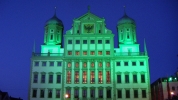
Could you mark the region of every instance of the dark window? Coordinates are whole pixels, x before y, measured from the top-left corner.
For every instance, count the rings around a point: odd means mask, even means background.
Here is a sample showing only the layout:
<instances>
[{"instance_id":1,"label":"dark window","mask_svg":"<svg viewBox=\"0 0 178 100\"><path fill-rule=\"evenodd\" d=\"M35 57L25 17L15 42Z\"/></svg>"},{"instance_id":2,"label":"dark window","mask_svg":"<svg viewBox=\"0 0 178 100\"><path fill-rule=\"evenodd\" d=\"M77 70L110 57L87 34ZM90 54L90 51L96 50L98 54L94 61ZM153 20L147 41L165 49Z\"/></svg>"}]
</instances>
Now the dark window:
<instances>
[{"instance_id":1,"label":"dark window","mask_svg":"<svg viewBox=\"0 0 178 100\"><path fill-rule=\"evenodd\" d=\"M54 62L50 62L50 66L54 66Z\"/></svg>"},{"instance_id":2,"label":"dark window","mask_svg":"<svg viewBox=\"0 0 178 100\"><path fill-rule=\"evenodd\" d=\"M76 44L80 44L80 40L76 40Z\"/></svg>"},{"instance_id":3,"label":"dark window","mask_svg":"<svg viewBox=\"0 0 178 100\"><path fill-rule=\"evenodd\" d=\"M83 44L87 44L87 40L83 40Z\"/></svg>"},{"instance_id":4,"label":"dark window","mask_svg":"<svg viewBox=\"0 0 178 100\"><path fill-rule=\"evenodd\" d=\"M137 75L133 75L133 83L137 83Z\"/></svg>"},{"instance_id":5,"label":"dark window","mask_svg":"<svg viewBox=\"0 0 178 100\"><path fill-rule=\"evenodd\" d=\"M106 40L106 44L109 44L110 42L110 40Z\"/></svg>"},{"instance_id":6,"label":"dark window","mask_svg":"<svg viewBox=\"0 0 178 100\"><path fill-rule=\"evenodd\" d=\"M90 43L93 44L96 42L93 40L91 40Z\"/></svg>"},{"instance_id":7,"label":"dark window","mask_svg":"<svg viewBox=\"0 0 178 100\"><path fill-rule=\"evenodd\" d=\"M79 30L77 30L77 33L79 33Z\"/></svg>"},{"instance_id":8,"label":"dark window","mask_svg":"<svg viewBox=\"0 0 178 100\"><path fill-rule=\"evenodd\" d=\"M120 62L116 62L116 66L120 66L121 65Z\"/></svg>"},{"instance_id":9,"label":"dark window","mask_svg":"<svg viewBox=\"0 0 178 100\"><path fill-rule=\"evenodd\" d=\"M34 76L33 83L37 83L38 81L38 74L34 74Z\"/></svg>"},{"instance_id":10,"label":"dark window","mask_svg":"<svg viewBox=\"0 0 178 100\"><path fill-rule=\"evenodd\" d=\"M121 75L117 75L117 83L121 83Z\"/></svg>"},{"instance_id":11,"label":"dark window","mask_svg":"<svg viewBox=\"0 0 178 100\"><path fill-rule=\"evenodd\" d=\"M132 66L136 66L136 62L132 62Z\"/></svg>"},{"instance_id":12,"label":"dark window","mask_svg":"<svg viewBox=\"0 0 178 100\"><path fill-rule=\"evenodd\" d=\"M34 89L32 95L32 97L36 98L37 96L37 91L38 90Z\"/></svg>"},{"instance_id":13,"label":"dark window","mask_svg":"<svg viewBox=\"0 0 178 100\"><path fill-rule=\"evenodd\" d=\"M102 44L102 40L98 40L98 44Z\"/></svg>"},{"instance_id":14,"label":"dark window","mask_svg":"<svg viewBox=\"0 0 178 100\"><path fill-rule=\"evenodd\" d=\"M144 62L140 62L140 66L144 66Z\"/></svg>"},{"instance_id":15,"label":"dark window","mask_svg":"<svg viewBox=\"0 0 178 100\"><path fill-rule=\"evenodd\" d=\"M53 75L49 75L49 83L53 83Z\"/></svg>"},{"instance_id":16,"label":"dark window","mask_svg":"<svg viewBox=\"0 0 178 100\"><path fill-rule=\"evenodd\" d=\"M175 87L173 85L172 90L173 91L175 91Z\"/></svg>"},{"instance_id":17,"label":"dark window","mask_svg":"<svg viewBox=\"0 0 178 100\"><path fill-rule=\"evenodd\" d=\"M101 33L101 30L99 30L99 33Z\"/></svg>"},{"instance_id":18,"label":"dark window","mask_svg":"<svg viewBox=\"0 0 178 100\"><path fill-rule=\"evenodd\" d=\"M107 98L111 98L111 90L109 88L107 91Z\"/></svg>"},{"instance_id":19,"label":"dark window","mask_svg":"<svg viewBox=\"0 0 178 100\"><path fill-rule=\"evenodd\" d=\"M52 90L50 90L52 89L48 90L48 98L52 98Z\"/></svg>"},{"instance_id":20,"label":"dark window","mask_svg":"<svg viewBox=\"0 0 178 100\"><path fill-rule=\"evenodd\" d=\"M122 90L117 90L117 96L118 98L122 98Z\"/></svg>"},{"instance_id":21,"label":"dark window","mask_svg":"<svg viewBox=\"0 0 178 100\"><path fill-rule=\"evenodd\" d=\"M90 96L91 98L95 98L95 91L96 90L92 89L90 91Z\"/></svg>"},{"instance_id":22,"label":"dark window","mask_svg":"<svg viewBox=\"0 0 178 100\"><path fill-rule=\"evenodd\" d=\"M72 44L72 40L68 40L68 44Z\"/></svg>"},{"instance_id":23,"label":"dark window","mask_svg":"<svg viewBox=\"0 0 178 100\"><path fill-rule=\"evenodd\" d=\"M125 75L125 83L129 83L129 75Z\"/></svg>"},{"instance_id":24,"label":"dark window","mask_svg":"<svg viewBox=\"0 0 178 100\"><path fill-rule=\"evenodd\" d=\"M138 90L134 90L134 98L138 98Z\"/></svg>"},{"instance_id":25,"label":"dark window","mask_svg":"<svg viewBox=\"0 0 178 100\"><path fill-rule=\"evenodd\" d=\"M35 66L39 66L39 62L37 60L35 63Z\"/></svg>"},{"instance_id":26,"label":"dark window","mask_svg":"<svg viewBox=\"0 0 178 100\"><path fill-rule=\"evenodd\" d=\"M42 65L43 67L46 66L46 62L42 62Z\"/></svg>"},{"instance_id":27,"label":"dark window","mask_svg":"<svg viewBox=\"0 0 178 100\"><path fill-rule=\"evenodd\" d=\"M74 92L74 98L79 98L79 89L75 89Z\"/></svg>"},{"instance_id":28,"label":"dark window","mask_svg":"<svg viewBox=\"0 0 178 100\"><path fill-rule=\"evenodd\" d=\"M45 74L42 74L41 77L41 83L45 83Z\"/></svg>"},{"instance_id":29,"label":"dark window","mask_svg":"<svg viewBox=\"0 0 178 100\"><path fill-rule=\"evenodd\" d=\"M62 64L62 62L57 62L57 66L61 66Z\"/></svg>"},{"instance_id":30,"label":"dark window","mask_svg":"<svg viewBox=\"0 0 178 100\"><path fill-rule=\"evenodd\" d=\"M56 98L60 98L60 90L58 88L56 91Z\"/></svg>"},{"instance_id":31,"label":"dark window","mask_svg":"<svg viewBox=\"0 0 178 100\"><path fill-rule=\"evenodd\" d=\"M142 90L142 98L146 98L146 90Z\"/></svg>"},{"instance_id":32,"label":"dark window","mask_svg":"<svg viewBox=\"0 0 178 100\"><path fill-rule=\"evenodd\" d=\"M128 90L124 91L126 92L126 98L130 98L130 91Z\"/></svg>"},{"instance_id":33,"label":"dark window","mask_svg":"<svg viewBox=\"0 0 178 100\"><path fill-rule=\"evenodd\" d=\"M61 75L57 75L57 83L61 83Z\"/></svg>"},{"instance_id":34,"label":"dark window","mask_svg":"<svg viewBox=\"0 0 178 100\"><path fill-rule=\"evenodd\" d=\"M103 98L103 90L101 89L99 89L99 98Z\"/></svg>"},{"instance_id":35,"label":"dark window","mask_svg":"<svg viewBox=\"0 0 178 100\"><path fill-rule=\"evenodd\" d=\"M128 66L128 62L124 62L124 66Z\"/></svg>"},{"instance_id":36,"label":"dark window","mask_svg":"<svg viewBox=\"0 0 178 100\"><path fill-rule=\"evenodd\" d=\"M40 98L44 98L44 93L45 91L44 90L40 90Z\"/></svg>"},{"instance_id":37,"label":"dark window","mask_svg":"<svg viewBox=\"0 0 178 100\"><path fill-rule=\"evenodd\" d=\"M145 83L145 75L143 73L141 76L141 83Z\"/></svg>"},{"instance_id":38,"label":"dark window","mask_svg":"<svg viewBox=\"0 0 178 100\"><path fill-rule=\"evenodd\" d=\"M88 90L84 89L83 88L82 93L83 98L86 98L87 96L87 91Z\"/></svg>"}]
</instances>

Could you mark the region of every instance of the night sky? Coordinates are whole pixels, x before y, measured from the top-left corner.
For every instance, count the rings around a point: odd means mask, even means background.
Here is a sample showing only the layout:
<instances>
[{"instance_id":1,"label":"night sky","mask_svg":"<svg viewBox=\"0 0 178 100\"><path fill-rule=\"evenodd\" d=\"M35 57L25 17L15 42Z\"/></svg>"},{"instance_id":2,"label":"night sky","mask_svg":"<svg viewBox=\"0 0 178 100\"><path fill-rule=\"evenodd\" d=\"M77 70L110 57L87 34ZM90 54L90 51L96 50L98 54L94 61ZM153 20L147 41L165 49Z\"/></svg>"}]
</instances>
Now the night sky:
<instances>
[{"instance_id":1,"label":"night sky","mask_svg":"<svg viewBox=\"0 0 178 100\"><path fill-rule=\"evenodd\" d=\"M27 100L30 74L30 58L31 58L34 41L36 41L36 52L40 52L40 45L43 44L44 30L44 26L46 21L54 15L54 7L57 7L57 14L58 18L62 20L64 25L64 35L67 30L72 28L73 19L81 16L87 12L87 6L90 5L90 11L94 14L102 18L103 17L105 18L106 26L109 29L115 34L115 47L118 47L117 38L117 32L116 28L117 22L124 14L124 10L123 6L126 5L126 12L128 16L132 18L136 21L137 35L137 41L140 45L140 49L143 53L143 44L144 38L146 39L147 49L149 57L151 79L151 83L160 77L169 76L173 74L177 70L178 66L178 56L177 58L178 50L178 0L63 0L65 1L57 0L0 0L0 66L0 90L8 92L11 96L24 98L22 99Z\"/></svg>"}]
</instances>

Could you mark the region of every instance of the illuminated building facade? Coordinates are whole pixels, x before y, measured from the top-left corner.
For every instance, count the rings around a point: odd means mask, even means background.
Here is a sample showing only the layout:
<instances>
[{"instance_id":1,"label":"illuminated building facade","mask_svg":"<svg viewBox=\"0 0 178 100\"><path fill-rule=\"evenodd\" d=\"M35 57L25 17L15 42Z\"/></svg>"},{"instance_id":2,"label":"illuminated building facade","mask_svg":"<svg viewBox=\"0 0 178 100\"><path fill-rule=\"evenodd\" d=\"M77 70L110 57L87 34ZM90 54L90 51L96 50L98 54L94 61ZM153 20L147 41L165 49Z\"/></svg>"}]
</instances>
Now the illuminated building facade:
<instances>
[{"instance_id":1,"label":"illuminated building facade","mask_svg":"<svg viewBox=\"0 0 178 100\"><path fill-rule=\"evenodd\" d=\"M89 9L88 12L80 17L73 20L72 28L63 35L63 31L64 27L62 21L57 18L56 15L47 21L45 27L44 43L41 47L41 53L37 53L36 54L34 50L31 60L31 73L29 93L29 100L85 100L125 100L129 99L134 100L150 100L150 85L149 66L146 45L144 47L145 52L140 52L139 47L136 36L136 28L135 21L131 18L126 15L126 12L124 15L117 23L118 36L118 40L119 41L114 41L114 35L111 30L106 28L105 19L92 14ZM114 42L118 42L118 48L114 48ZM64 37L64 48L62 45L62 40Z\"/></svg>"}]
</instances>

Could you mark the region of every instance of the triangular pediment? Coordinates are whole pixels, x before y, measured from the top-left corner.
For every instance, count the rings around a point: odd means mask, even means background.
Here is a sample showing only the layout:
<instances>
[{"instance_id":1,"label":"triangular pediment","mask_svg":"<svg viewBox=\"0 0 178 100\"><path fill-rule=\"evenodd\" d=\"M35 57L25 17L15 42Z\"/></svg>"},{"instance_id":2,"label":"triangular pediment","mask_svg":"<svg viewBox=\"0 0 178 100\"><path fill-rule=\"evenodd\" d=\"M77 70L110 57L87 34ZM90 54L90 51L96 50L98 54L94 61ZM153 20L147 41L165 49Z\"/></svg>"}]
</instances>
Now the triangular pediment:
<instances>
[{"instance_id":1,"label":"triangular pediment","mask_svg":"<svg viewBox=\"0 0 178 100\"><path fill-rule=\"evenodd\" d=\"M81 21L96 21L103 20L103 19L89 12L76 19L74 20L78 21L76 20Z\"/></svg>"}]
</instances>

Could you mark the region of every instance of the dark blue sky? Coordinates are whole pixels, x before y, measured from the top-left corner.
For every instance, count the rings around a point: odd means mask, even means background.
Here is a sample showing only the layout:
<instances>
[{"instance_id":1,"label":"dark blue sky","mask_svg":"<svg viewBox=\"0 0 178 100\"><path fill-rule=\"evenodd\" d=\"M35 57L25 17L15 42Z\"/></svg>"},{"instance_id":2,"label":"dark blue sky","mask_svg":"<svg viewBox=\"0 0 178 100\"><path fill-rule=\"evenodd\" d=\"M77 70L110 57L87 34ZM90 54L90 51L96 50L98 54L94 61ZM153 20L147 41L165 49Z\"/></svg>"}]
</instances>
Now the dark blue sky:
<instances>
[{"instance_id":1,"label":"dark blue sky","mask_svg":"<svg viewBox=\"0 0 178 100\"><path fill-rule=\"evenodd\" d=\"M36 40L36 51L40 53L40 46L43 42L44 30L44 26L46 21L53 16L54 12L54 7L57 6L57 16L64 22L64 35L67 30L71 29L73 19L79 17L87 12L87 6L90 4L91 12L100 17L104 17L106 21L106 27L111 30L115 35L115 40L116 42L115 47L117 47L117 35L116 26L118 19L122 17L124 12L123 6L126 6L126 14L136 21L137 29L137 39L140 46L141 51L143 51L143 43L144 37L146 40L148 53L150 58L149 60L150 66L151 82L163 76L168 76L172 74L177 70L178 64L178 57L176 56L178 53L178 0L112 0L112 2L108 0L63 0L65 1L57 0L41 0L37 0L0 0L0 90L9 92L9 95L22 98L26 100L27 98L29 82L30 68L30 57L31 57L34 40Z\"/></svg>"}]
</instances>

